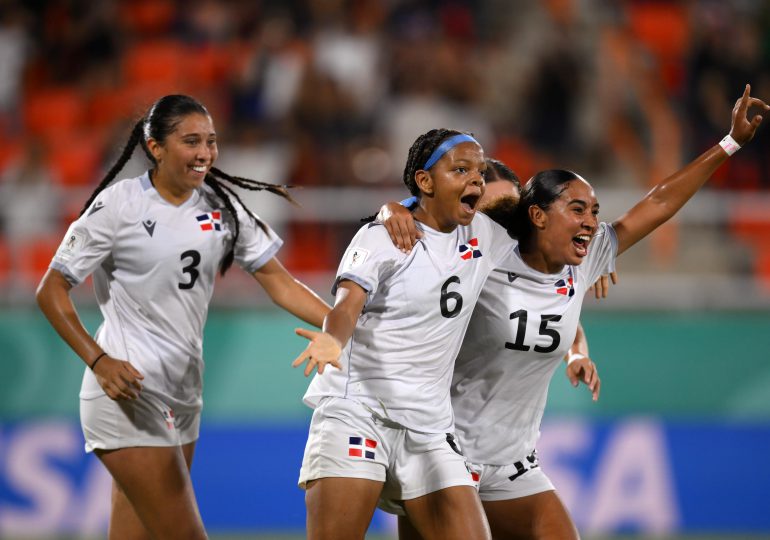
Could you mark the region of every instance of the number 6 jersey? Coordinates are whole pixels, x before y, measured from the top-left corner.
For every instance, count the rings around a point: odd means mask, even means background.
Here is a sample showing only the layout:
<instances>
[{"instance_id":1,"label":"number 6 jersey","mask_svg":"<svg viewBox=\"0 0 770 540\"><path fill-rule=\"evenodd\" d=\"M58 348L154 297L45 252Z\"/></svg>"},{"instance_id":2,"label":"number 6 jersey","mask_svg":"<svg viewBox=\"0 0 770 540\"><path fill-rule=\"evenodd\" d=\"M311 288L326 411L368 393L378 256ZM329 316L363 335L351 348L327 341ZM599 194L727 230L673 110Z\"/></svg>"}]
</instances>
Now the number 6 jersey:
<instances>
[{"instance_id":1,"label":"number 6 jersey","mask_svg":"<svg viewBox=\"0 0 770 540\"><path fill-rule=\"evenodd\" d=\"M322 375L316 374L305 395L305 402L314 408L324 396L344 397L364 404L378 415L415 431L431 433L453 432L453 418L449 396L449 390L455 358L480 290L490 272L515 245L504 229L482 214L477 214L469 226L458 226L453 232L443 233L418 223L424 234L409 254L404 254L394 246L384 226L374 223L362 227L353 239L340 264L333 293L341 280L350 280L361 286L367 293L365 306L358 320L353 334L341 353L342 370L328 367Z\"/></svg>"},{"instance_id":2,"label":"number 6 jersey","mask_svg":"<svg viewBox=\"0 0 770 540\"><path fill-rule=\"evenodd\" d=\"M155 189L146 173L139 177L116 182L102 191L83 215L71 225L51 264L51 268L60 271L74 287L93 272L95 294L104 319L96 334L96 342L114 358L130 361L144 376L143 391L159 394L173 409L188 410L200 409L202 402L202 334L219 264L232 241L233 224L229 212L222 211L223 204L206 185L195 190L187 201L177 206L163 199ZM239 207L240 232L235 251L235 262L252 274L274 256L282 242L266 225L266 233ZM86 399L104 395L91 370L86 369L79 397Z\"/></svg>"},{"instance_id":3,"label":"number 6 jersey","mask_svg":"<svg viewBox=\"0 0 770 540\"><path fill-rule=\"evenodd\" d=\"M469 461L480 464L507 465L522 459L535 449L551 377L574 341L585 291L613 262L617 252L617 241L611 225L602 222L589 247L589 252L579 266L566 266L559 274L544 274L529 267L522 259L517 249L491 274L480 295L457 359L451 391L457 430L464 452Z\"/></svg>"}]
</instances>

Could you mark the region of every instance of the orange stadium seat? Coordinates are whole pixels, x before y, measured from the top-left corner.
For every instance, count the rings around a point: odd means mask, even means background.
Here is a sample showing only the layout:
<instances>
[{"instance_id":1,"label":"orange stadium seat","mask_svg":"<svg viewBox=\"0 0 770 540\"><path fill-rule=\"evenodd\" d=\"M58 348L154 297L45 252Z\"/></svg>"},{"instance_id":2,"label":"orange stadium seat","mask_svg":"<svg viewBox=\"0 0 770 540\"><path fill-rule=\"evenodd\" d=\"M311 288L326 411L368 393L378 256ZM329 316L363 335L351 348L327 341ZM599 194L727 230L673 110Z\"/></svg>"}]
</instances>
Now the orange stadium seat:
<instances>
[{"instance_id":1,"label":"orange stadium seat","mask_svg":"<svg viewBox=\"0 0 770 540\"><path fill-rule=\"evenodd\" d=\"M58 141L50 147L48 154L48 164L54 172L54 178L64 186L78 186L87 185L95 182L101 162L103 150L103 138L97 135L73 134L62 140Z\"/></svg>"},{"instance_id":2,"label":"orange stadium seat","mask_svg":"<svg viewBox=\"0 0 770 540\"><path fill-rule=\"evenodd\" d=\"M330 226L316 223L310 224L293 223L289 225L287 232L287 253L283 254L282 259L287 268L294 272L310 272L333 271L337 266L337 261L333 259L333 254L337 252L335 241L335 236Z\"/></svg>"},{"instance_id":3,"label":"orange stadium seat","mask_svg":"<svg viewBox=\"0 0 770 540\"><path fill-rule=\"evenodd\" d=\"M18 250L18 252L13 254L15 268L19 271L23 286L35 287L39 282L47 270L53 256L62 239L58 235L47 238L41 238L27 243Z\"/></svg>"},{"instance_id":4,"label":"orange stadium seat","mask_svg":"<svg viewBox=\"0 0 770 540\"><path fill-rule=\"evenodd\" d=\"M643 43L660 61L661 74L668 88L673 89L682 84L685 74L682 68L682 63L690 42L690 27L688 21L688 9L683 3L655 2L630 2L628 7L631 29L636 38Z\"/></svg>"},{"instance_id":5,"label":"orange stadium seat","mask_svg":"<svg viewBox=\"0 0 770 540\"><path fill-rule=\"evenodd\" d=\"M80 128L84 119L84 101L75 89L67 87L54 87L25 94L23 109L24 126L28 134L36 135L48 140L64 137L69 133Z\"/></svg>"},{"instance_id":6,"label":"orange stadium seat","mask_svg":"<svg viewBox=\"0 0 770 540\"><path fill-rule=\"evenodd\" d=\"M165 33L170 29L175 17L176 7L173 0L122 0L119 10L121 24L126 27L129 32L145 35L157 35Z\"/></svg>"},{"instance_id":7,"label":"orange stadium seat","mask_svg":"<svg viewBox=\"0 0 770 540\"><path fill-rule=\"evenodd\" d=\"M122 63L122 71L125 84L130 85L145 83L155 83L180 84L184 77L184 70L197 59L186 56L183 46L173 41L167 40L141 42L132 46L125 52Z\"/></svg>"},{"instance_id":8,"label":"orange stadium seat","mask_svg":"<svg viewBox=\"0 0 770 540\"><path fill-rule=\"evenodd\" d=\"M4 286L8 283L11 267L11 261L10 250L4 238L0 237L0 286Z\"/></svg>"}]
</instances>

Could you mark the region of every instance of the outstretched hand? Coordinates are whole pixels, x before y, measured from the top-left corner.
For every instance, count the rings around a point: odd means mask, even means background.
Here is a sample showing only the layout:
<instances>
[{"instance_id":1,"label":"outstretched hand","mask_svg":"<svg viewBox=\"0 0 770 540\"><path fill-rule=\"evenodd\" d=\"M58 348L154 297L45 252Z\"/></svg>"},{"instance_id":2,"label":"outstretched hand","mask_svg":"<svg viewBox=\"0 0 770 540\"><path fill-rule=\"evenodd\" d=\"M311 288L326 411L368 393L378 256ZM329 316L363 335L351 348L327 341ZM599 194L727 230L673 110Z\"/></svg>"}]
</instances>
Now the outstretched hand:
<instances>
[{"instance_id":1,"label":"outstretched hand","mask_svg":"<svg viewBox=\"0 0 770 540\"><path fill-rule=\"evenodd\" d=\"M94 373L97 381L109 398L116 400L132 400L137 398L142 388L141 381L144 377L130 362L116 359L106 355L98 363L94 369Z\"/></svg>"},{"instance_id":2,"label":"outstretched hand","mask_svg":"<svg viewBox=\"0 0 770 540\"><path fill-rule=\"evenodd\" d=\"M598 299L607 298L609 291L609 282L611 281L614 286L618 283L617 272L612 272L609 274L604 274L592 285L587 290L594 290L595 298Z\"/></svg>"},{"instance_id":3,"label":"outstretched hand","mask_svg":"<svg viewBox=\"0 0 770 540\"><path fill-rule=\"evenodd\" d=\"M304 370L304 375L309 376L315 367L319 374L323 374L325 366L329 364L339 369L343 369L339 359L342 349L339 341L330 334L324 332L308 330L303 328L296 328L295 333L310 340L310 342L303 352L292 362L292 367L297 367L306 361L308 362Z\"/></svg>"},{"instance_id":4,"label":"outstretched hand","mask_svg":"<svg viewBox=\"0 0 770 540\"><path fill-rule=\"evenodd\" d=\"M394 245L404 253L409 253L415 244L417 240L423 236L422 232L416 228L414 219L411 212L400 203L390 202L382 206L377 216L377 220L383 223Z\"/></svg>"},{"instance_id":5,"label":"outstretched hand","mask_svg":"<svg viewBox=\"0 0 770 540\"><path fill-rule=\"evenodd\" d=\"M751 87L747 83L743 95L736 102L732 112L732 121L730 135L741 147L752 139L763 118L762 114L757 114L749 120L748 115L749 108L753 106L757 106L761 108L763 113L770 110L770 106L765 103L760 99L751 97L750 94Z\"/></svg>"},{"instance_id":6,"label":"outstretched hand","mask_svg":"<svg viewBox=\"0 0 770 540\"><path fill-rule=\"evenodd\" d=\"M582 356L567 363L566 374L573 387L577 387L581 381L586 385L591 392L593 401L597 401L599 398L601 382L595 365L587 356Z\"/></svg>"}]
</instances>

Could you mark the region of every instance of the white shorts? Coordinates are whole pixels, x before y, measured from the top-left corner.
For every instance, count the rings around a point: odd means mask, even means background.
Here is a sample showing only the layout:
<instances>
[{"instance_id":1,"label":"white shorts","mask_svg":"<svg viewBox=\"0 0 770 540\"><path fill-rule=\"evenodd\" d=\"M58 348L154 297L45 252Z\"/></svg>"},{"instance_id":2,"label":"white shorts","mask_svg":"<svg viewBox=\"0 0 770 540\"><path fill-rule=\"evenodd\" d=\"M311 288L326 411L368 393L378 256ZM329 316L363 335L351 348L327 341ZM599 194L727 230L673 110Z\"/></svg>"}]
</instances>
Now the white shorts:
<instances>
[{"instance_id":1,"label":"white shorts","mask_svg":"<svg viewBox=\"0 0 770 540\"><path fill-rule=\"evenodd\" d=\"M307 482L326 477L360 478L384 482L381 499L395 502L416 498L445 488L462 485L475 486L464 458L455 444L453 435L414 432L375 416L359 403L344 398L325 398L315 410L312 418L298 485L304 489Z\"/></svg>"},{"instance_id":2,"label":"white shorts","mask_svg":"<svg viewBox=\"0 0 770 540\"><path fill-rule=\"evenodd\" d=\"M545 474L540 467L536 452L535 450L530 455L512 464L499 466L495 465L468 463L473 475L478 482L479 497L483 501L491 501L515 499L555 489L549 478Z\"/></svg>"},{"instance_id":3,"label":"white shorts","mask_svg":"<svg viewBox=\"0 0 770 540\"><path fill-rule=\"evenodd\" d=\"M105 395L90 399L80 399L81 424L85 440L85 451L90 452L96 449L113 449L142 446L163 447L185 445L198 439L200 423L200 411L179 412L172 409L156 396L143 390L136 400L127 400L115 401Z\"/></svg>"}]
</instances>

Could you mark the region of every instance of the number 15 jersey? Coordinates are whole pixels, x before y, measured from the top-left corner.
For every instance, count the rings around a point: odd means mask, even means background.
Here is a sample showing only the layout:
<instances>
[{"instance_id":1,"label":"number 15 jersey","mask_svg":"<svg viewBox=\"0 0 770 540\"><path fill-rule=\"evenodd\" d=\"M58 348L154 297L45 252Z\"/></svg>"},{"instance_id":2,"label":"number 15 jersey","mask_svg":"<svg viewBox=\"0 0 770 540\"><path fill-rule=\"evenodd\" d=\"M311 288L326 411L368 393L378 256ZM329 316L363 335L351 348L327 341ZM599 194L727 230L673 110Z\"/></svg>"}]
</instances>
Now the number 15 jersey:
<instances>
[{"instance_id":1,"label":"number 15 jersey","mask_svg":"<svg viewBox=\"0 0 770 540\"><path fill-rule=\"evenodd\" d=\"M158 393L174 410L199 410L202 405L202 335L216 274L224 254L231 244L234 226L229 213L221 210L223 203L206 184L194 191L188 200L177 206L163 199L145 175L117 182L103 190L84 214L71 225L51 264L74 286L93 273L95 293L104 321L94 337L100 346L113 357L131 362L143 375L143 392ZM236 263L252 274L273 257L282 242L268 227L265 232L239 207L240 234L234 252ZM86 369L79 397L86 399L104 395L91 370Z\"/></svg>"},{"instance_id":2,"label":"number 15 jersey","mask_svg":"<svg viewBox=\"0 0 770 540\"><path fill-rule=\"evenodd\" d=\"M507 465L522 459L534 450L547 398L548 387L555 369L561 364L575 337L584 296L587 290L614 260L617 252L617 241L611 225L602 222L589 247L589 252L579 266L565 266L559 274L544 274L529 267L522 259L517 249L512 251L509 258L490 275L473 313L465 340L458 355L452 387L452 403L455 410L457 432L465 454L470 462L494 465Z\"/></svg>"}]
</instances>

